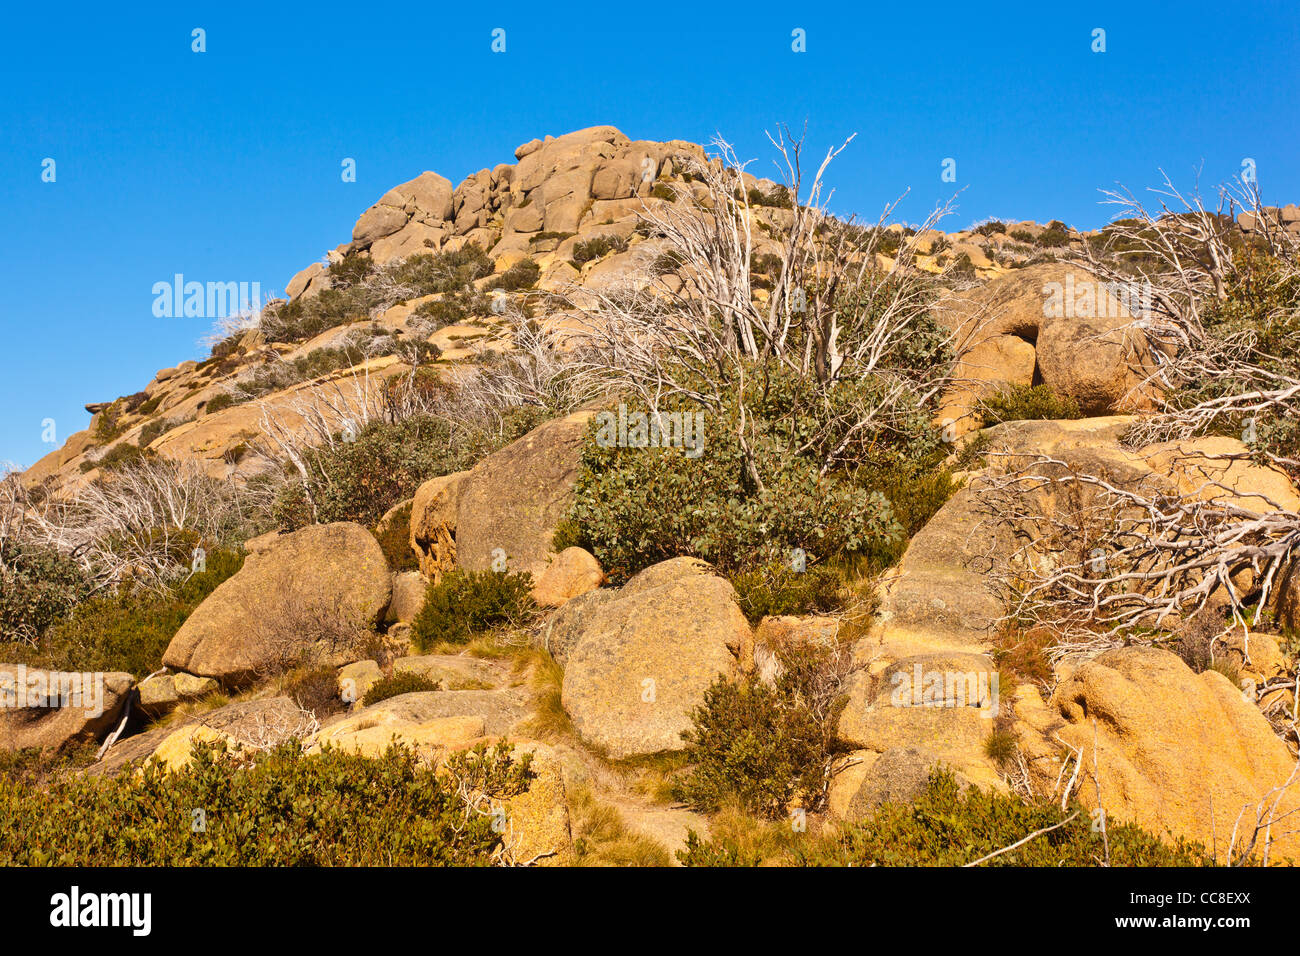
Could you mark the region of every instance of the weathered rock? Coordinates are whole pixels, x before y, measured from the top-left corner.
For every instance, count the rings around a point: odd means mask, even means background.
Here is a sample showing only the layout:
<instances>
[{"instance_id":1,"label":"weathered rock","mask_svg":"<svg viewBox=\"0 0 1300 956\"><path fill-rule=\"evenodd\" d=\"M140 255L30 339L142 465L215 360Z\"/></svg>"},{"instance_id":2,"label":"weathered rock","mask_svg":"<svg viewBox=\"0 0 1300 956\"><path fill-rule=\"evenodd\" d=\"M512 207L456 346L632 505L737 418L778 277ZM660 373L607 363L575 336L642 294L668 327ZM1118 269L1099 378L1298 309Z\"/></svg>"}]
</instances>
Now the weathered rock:
<instances>
[{"instance_id":1,"label":"weathered rock","mask_svg":"<svg viewBox=\"0 0 1300 956\"><path fill-rule=\"evenodd\" d=\"M1253 829L1254 809L1261 800L1278 798L1278 814L1294 813L1300 805L1294 786L1279 797L1269 791L1288 782L1296 762L1259 711L1223 675L1211 670L1196 675L1176 656L1161 649L1135 646L1111 650L1082 665L1057 687L1051 702L1065 723L1055 731L1060 740L1080 753L1089 782L1078 789L1080 800L1095 808L1100 787L1100 802L1111 819L1136 822L1160 832L1165 830L1210 844L1217 842L1221 860L1243 807ZM1300 844L1293 827L1279 826L1272 859L1298 855ZM1096 784L1091 781L1095 761Z\"/></svg>"},{"instance_id":2,"label":"weathered rock","mask_svg":"<svg viewBox=\"0 0 1300 956\"><path fill-rule=\"evenodd\" d=\"M879 754L872 751L860 751L849 755L850 765L839 771L833 779L828 797L829 810L840 819L855 820L865 817L870 811L884 803L909 803L924 791L933 772L948 765L935 753L918 746L893 747ZM954 772L954 777L963 789L971 784L963 774Z\"/></svg>"},{"instance_id":3,"label":"weathered rock","mask_svg":"<svg viewBox=\"0 0 1300 956\"><path fill-rule=\"evenodd\" d=\"M392 575L392 596L385 615L385 622L390 624L399 622L412 623L423 606L427 587L424 577L418 572L397 572Z\"/></svg>"},{"instance_id":4,"label":"weathered rock","mask_svg":"<svg viewBox=\"0 0 1300 956\"><path fill-rule=\"evenodd\" d=\"M202 678L183 673L175 674L161 674L148 678L137 686L137 698L141 711L155 718L165 715L185 701L198 699L219 689L218 683L210 678Z\"/></svg>"},{"instance_id":5,"label":"weathered rock","mask_svg":"<svg viewBox=\"0 0 1300 956\"><path fill-rule=\"evenodd\" d=\"M195 743L224 743L229 750L238 749L238 743L229 735L202 724L192 724L173 731L166 737L153 753L153 757L161 762L168 770L179 771L189 766L192 758L192 749Z\"/></svg>"},{"instance_id":6,"label":"weathered rock","mask_svg":"<svg viewBox=\"0 0 1300 956\"><path fill-rule=\"evenodd\" d=\"M133 675L121 672L97 673L59 672L11 664L0 664L0 749L55 748L102 739L118 721L134 685Z\"/></svg>"},{"instance_id":7,"label":"weathered rock","mask_svg":"<svg viewBox=\"0 0 1300 956\"><path fill-rule=\"evenodd\" d=\"M533 600L542 607L561 607L569 600L598 588L605 579L605 575L597 559L581 547L570 547L559 553L539 578L532 591Z\"/></svg>"},{"instance_id":8,"label":"weathered rock","mask_svg":"<svg viewBox=\"0 0 1300 956\"><path fill-rule=\"evenodd\" d=\"M435 582L444 572L456 567L456 538L457 512L464 479L470 472L459 472L434 478L421 485L413 500L410 521L410 534L411 546L418 556L421 572Z\"/></svg>"},{"instance_id":9,"label":"weathered rock","mask_svg":"<svg viewBox=\"0 0 1300 956\"><path fill-rule=\"evenodd\" d=\"M394 721L371 723L372 719L358 716L333 725L317 735L309 752L317 752L326 747L373 757L381 756L393 743L401 744L419 752L433 750L463 750L471 747L485 736L485 726L482 717L458 716L433 718L422 722Z\"/></svg>"},{"instance_id":10,"label":"weathered rock","mask_svg":"<svg viewBox=\"0 0 1300 956\"><path fill-rule=\"evenodd\" d=\"M421 724L442 717L476 717L482 719L485 733L492 736L508 735L529 716L530 691L525 686L498 690L446 690L409 693L389 698L356 711L343 723L334 726L347 726L351 728L396 724Z\"/></svg>"},{"instance_id":11,"label":"weathered rock","mask_svg":"<svg viewBox=\"0 0 1300 956\"><path fill-rule=\"evenodd\" d=\"M249 556L241 570L224 582L184 621L162 658L166 666L233 685L251 680L257 673L310 648L325 636L306 626L299 628L285 626L319 619L348 621L363 629L377 622L390 601L392 586L386 559L375 537L361 525L345 522L307 527L282 537L267 551Z\"/></svg>"},{"instance_id":12,"label":"weathered rock","mask_svg":"<svg viewBox=\"0 0 1300 956\"><path fill-rule=\"evenodd\" d=\"M340 698L346 703L351 704L362 700L373 685L383 678L383 671L375 660L367 659L346 665L339 670L338 681Z\"/></svg>"},{"instance_id":13,"label":"weathered rock","mask_svg":"<svg viewBox=\"0 0 1300 956\"><path fill-rule=\"evenodd\" d=\"M949 436L958 437L983 426L976 412L979 401L995 393L1000 387L1032 384L1036 360L1034 345L1015 335L993 335L982 340L962 354L953 370L954 386L943 396L938 418L950 427Z\"/></svg>"},{"instance_id":14,"label":"weathered rock","mask_svg":"<svg viewBox=\"0 0 1300 956\"><path fill-rule=\"evenodd\" d=\"M1287 573L1282 576L1277 599L1277 618L1282 627L1300 633L1300 558L1293 561Z\"/></svg>"},{"instance_id":15,"label":"weathered rock","mask_svg":"<svg viewBox=\"0 0 1300 956\"><path fill-rule=\"evenodd\" d=\"M717 677L735 673L739 660L751 652L752 635L729 582L713 574L707 563L680 557L654 566L633 577L612 599L595 608L568 656L562 687L562 701L582 739L616 759L684 748L680 733L690 727L689 713L702 702L704 693Z\"/></svg>"},{"instance_id":16,"label":"weathered rock","mask_svg":"<svg viewBox=\"0 0 1300 956\"><path fill-rule=\"evenodd\" d=\"M457 565L468 570L500 569L498 559L504 557L506 570L530 572L536 582L547 568L556 529L569 510L578 473L582 444L591 412L579 412L543 425L478 463L465 478L459 497L455 530ZM417 534L413 511L413 535Z\"/></svg>"},{"instance_id":17,"label":"weathered rock","mask_svg":"<svg viewBox=\"0 0 1300 956\"><path fill-rule=\"evenodd\" d=\"M177 723L121 739L109 749L102 760L82 771L88 776L113 776L146 760L167 738L180 729L201 725L225 734L232 743L261 746L294 736L304 738L311 728L310 720L297 704L287 697L274 697L235 702L216 709L188 716Z\"/></svg>"},{"instance_id":18,"label":"weathered rock","mask_svg":"<svg viewBox=\"0 0 1300 956\"><path fill-rule=\"evenodd\" d=\"M547 619L540 631L538 644L563 666L567 661L570 652L589 627L594 616L609 603L615 600L619 592L613 589L597 589L572 599Z\"/></svg>"},{"instance_id":19,"label":"weathered rock","mask_svg":"<svg viewBox=\"0 0 1300 956\"><path fill-rule=\"evenodd\" d=\"M441 689L450 691L491 689L501 681L502 674L499 666L489 661L464 655L418 655L399 658L393 662L394 673L416 673L441 684Z\"/></svg>"}]
</instances>

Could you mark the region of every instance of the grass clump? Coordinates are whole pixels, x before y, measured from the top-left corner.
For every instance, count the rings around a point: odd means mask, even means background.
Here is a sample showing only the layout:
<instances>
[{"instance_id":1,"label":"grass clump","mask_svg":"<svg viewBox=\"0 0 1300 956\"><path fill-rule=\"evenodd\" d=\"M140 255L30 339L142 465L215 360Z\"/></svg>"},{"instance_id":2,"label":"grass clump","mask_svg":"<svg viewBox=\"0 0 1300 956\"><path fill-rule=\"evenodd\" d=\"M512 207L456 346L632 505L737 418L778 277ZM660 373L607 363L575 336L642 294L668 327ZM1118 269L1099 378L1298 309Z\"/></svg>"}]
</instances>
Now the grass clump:
<instances>
[{"instance_id":1,"label":"grass clump","mask_svg":"<svg viewBox=\"0 0 1300 956\"><path fill-rule=\"evenodd\" d=\"M438 691L442 689L440 682L431 679L425 675L411 671L398 671L391 676L382 678L371 685L362 700L363 705L368 706L393 697L408 693Z\"/></svg>"},{"instance_id":2,"label":"grass clump","mask_svg":"<svg viewBox=\"0 0 1300 956\"><path fill-rule=\"evenodd\" d=\"M1077 402L1068 397L1058 395L1049 385L1010 385L979 401L978 409L983 419L984 427L1009 421L1078 419L1083 417Z\"/></svg>"}]
</instances>

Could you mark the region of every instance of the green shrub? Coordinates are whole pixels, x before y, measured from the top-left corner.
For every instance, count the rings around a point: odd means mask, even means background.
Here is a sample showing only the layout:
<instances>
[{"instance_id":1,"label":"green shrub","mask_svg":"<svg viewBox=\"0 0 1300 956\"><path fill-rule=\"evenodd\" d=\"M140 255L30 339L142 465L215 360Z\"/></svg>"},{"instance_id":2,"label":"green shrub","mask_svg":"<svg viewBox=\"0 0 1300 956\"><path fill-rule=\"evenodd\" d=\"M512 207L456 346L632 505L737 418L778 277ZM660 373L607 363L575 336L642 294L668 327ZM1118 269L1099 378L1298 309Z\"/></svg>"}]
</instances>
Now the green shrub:
<instances>
[{"instance_id":1,"label":"green shrub","mask_svg":"<svg viewBox=\"0 0 1300 956\"><path fill-rule=\"evenodd\" d=\"M442 689L441 683L419 673L410 671L398 671L391 676L382 678L371 685L361 701L366 707L390 698L409 693L438 691Z\"/></svg>"},{"instance_id":2,"label":"green shrub","mask_svg":"<svg viewBox=\"0 0 1300 956\"><path fill-rule=\"evenodd\" d=\"M1022 229L1014 230L1009 233L1010 237L1014 240L1026 244L1033 244L1034 238L1030 232Z\"/></svg>"},{"instance_id":3,"label":"green shrub","mask_svg":"<svg viewBox=\"0 0 1300 956\"><path fill-rule=\"evenodd\" d=\"M842 607L841 593L846 585L847 572L838 565L824 564L798 571L790 564L777 564L731 574L730 579L737 592L738 604L749 620L755 624L768 616L830 612Z\"/></svg>"},{"instance_id":4,"label":"green shrub","mask_svg":"<svg viewBox=\"0 0 1300 956\"><path fill-rule=\"evenodd\" d=\"M675 189L667 183L659 182L652 187L650 195L657 199L676 202L677 198L677 193Z\"/></svg>"},{"instance_id":5,"label":"green shrub","mask_svg":"<svg viewBox=\"0 0 1300 956\"><path fill-rule=\"evenodd\" d=\"M1053 248L1067 245L1070 239L1067 227L1058 220L1052 220L1034 241L1038 246L1046 248Z\"/></svg>"},{"instance_id":6,"label":"green shrub","mask_svg":"<svg viewBox=\"0 0 1300 956\"><path fill-rule=\"evenodd\" d=\"M474 636L502 626L512 626L524 623L535 610L530 593L532 586L531 574L524 572L464 571L457 569L444 574L439 582L429 584L424 604L412 625L411 638L416 647L423 651L441 642L466 643Z\"/></svg>"},{"instance_id":7,"label":"green shrub","mask_svg":"<svg viewBox=\"0 0 1300 956\"><path fill-rule=\"evenodd\" d=\"M4 539L0 543L0 635L7 639L18 636L35 638L84 598L90 592L92 583L80 566L72 559L51 548Z\"/></svg>"},{"instance_id":8,"label":"green shrub","mask_svg":"<svg viewBox=\"0 0 1300 956\"><path fill-rule=\"evenodd\" d=\"M375 528L373 532L381 547L392 571L409 571L418 569L418 562L410 541L410 521L412 510L412 502L405 502L387 517L387 522L381 522Z\"/></svg>"},{"instance_id":9,"label":"green shrub","mask_svg":"<svg viewBox=\"0 0 1300 956\"><path fill-rule=\"evenodd\" d=\"M1051 867L1104 865L1106 858L1101 832L1094 832L1090 813L1075 801L1063 811L1058 801L1027 801L1017 795L985 791L972 787L963 791L949 771L939 770L932 775L926 788L911 804L887 803L871 811L865 819L841 826L830 839L803 839L782 859L765 858L733 836L705 841L692 832L678 858L688 866L754 866L764 863L829 866L963 866L1016 843L1035 831L1059 827L981 864L987 866ZM1213 855L1202 845L1182 839L1167 842L1137 825L1111 822L1106 826L1111 866L1214 866Z\"/></svg>"},{"instance_id":10,"label":"green shrub","mask_svg":"<svg viewBox=\"0 0 1300 956\"><path fill-rule=\"evenodd\" d=\"M699 810L714 810L734 800L747 812L772 819L783 817L795 806L811 811L823 805L825 773L839 746L834 734L844 700L834 667L844 659L841 650L826 646L804 645L777 649L783 672L771 688L752 675L737 684L720 677L706 692L703 703L691 713L692 728L683 733L690 769L678 786L678 797Z\"/></svg>"},{"instance_id":11,"label":"green shrub","mask_svg":"<svg viewBox=\"0 0 1300 956\"><path fill-rule=\"evenodd\" d=\"M206 554L204 571L193 575L165 595L152 592L131 593L128 589L88 599L77 606L71 615L49 627L35 650L25 656L25 663L60 670L93 671L128 671L140 679L159 668L163 653L181 625L201 602L242 566L242 555L214 549Z\"/></svg>"},{"instance_id":12,"label":"green shrub","mask_svg":"<svg viewBox=\"0 0 1300 956\"><path fill-rule=\"evenodd\" d=\"M573 253L573 263L577 266L599 259L613 252L624 252L627 248L627 241L615 235L599 235L590 239L576 244Z\"/></svg>"},{"instance_id":13,"label":"green shrub","mask_svg":"<svg viewBox=\"0 0 1300 956\"><path fill-rule=\"evenodd\" d=\"M281 693L291 699L301 708L313 713L319 720L347 709L339 694L338 674L335 667L327 665L302 667L287 675L282 684Z\"/></svg>"},{"instance_id":14,"label":"green shrub","mask_svg":"<svg viewBox=\"0 0 1300 956\"><path fill-rule=\"evenodd\" d=\"M1079 419L1083 415L1074 399L1058 395L1049 385L1030 386L1010 385L979 401L978 409L982 416L984 427L1010 421Z\"/></svg>"},{"instance_id":15,"label":"green shrub","mask_svg":"<svg viewBox=\"0 0 1300 956\"><path fill-rule=\"evenodd\" d=\"M989 236L996 234L1007 234L1007 227L1006 223L995 219L991 219L975 227L974 232L980 235Z\"/></svg>"},{"instance_id":16,"label":"green shrub","mask_svg":"<svg viewBox=\"0 0 1300 956\"><path fill-rule=\"evenodd\" d=\"M540 275L541 270L537 263L529 256L517 262L500 274L492 284L493 289L509 292L526 290L533 288Z\"/></svg>"},{"instance_id":17,"label":"green shrub","mask_svg":"<svg viewBox=\"0 0 1300 956\"><path fill-rule=\"evenodd\" d=\"M404 499L412 498L420 485L431 478L468 468L485 450L461 429L453 430L445 420L432 417L417 417L394 423L373 422L351 441L339 441L333 446L310 450L305 457L310 478L287 485L278 495L271 514L283 529L294 530L312 522L311 501L316 505L315 519L320 522L354 521L372 528L387 511Z\"/></svg>"},{"instance_id":18,"label":"green shrub","mask_svg":"<svg viewBox=\"0 0 1300 956\"><path fill-rule=\"evenodd\" d=\"M273 750L245 758L227 753L223 745L195 743L189 765L174 773L152 760L140 774L125 773L114 778L66 777L43 789L0 778L0 866L370 866L489 865L503 844L491 815L473 812L452 777L420 761L412 751L396 746L377 759L333 750L307 757L293 740ZM447 763L468 787L497 802L525 791L532 776L528 754L516 760L508 744L451 757ZM204 827L195 827L195 810L201 810Z\"/></svg>"},{"instance_id":19,"label":"green shrub","mask_svg":"<svg viewBox=\"0 0 1300 956\"><path fill-rule=\"evenodd\" d=\"M220 392L207 401L203 409L203 414L212 414L233 406L240 403L236 395L230 392Z\"/></svg>"},{"instance_id":20,"label":"green shrub","mask_svg":"<svg viewBox=\"0 0 1300 956\"><path fill-rule=\"evenodd\" d=\"M97 468L103 471L110 471L123 466L137 463L148 460L153 457L153 453L139 445L124 441L112 447L105 453L96 459L88 459L79 465L81 472L86 473Z\"/></svg>"}]
</instances>

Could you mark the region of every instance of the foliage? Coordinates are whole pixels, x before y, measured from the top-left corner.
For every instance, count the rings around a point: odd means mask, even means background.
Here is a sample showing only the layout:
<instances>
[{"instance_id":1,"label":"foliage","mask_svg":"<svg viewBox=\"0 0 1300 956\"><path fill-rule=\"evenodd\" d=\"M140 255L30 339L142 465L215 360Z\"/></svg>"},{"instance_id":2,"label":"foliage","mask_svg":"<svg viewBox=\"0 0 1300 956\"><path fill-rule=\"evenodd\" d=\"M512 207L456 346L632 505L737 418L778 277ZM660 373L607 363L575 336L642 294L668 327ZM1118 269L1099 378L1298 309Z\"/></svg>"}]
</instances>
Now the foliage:
<instances>
[{"instance_id":1,"label":"foliage","mask_svg":"<svg viewBox=\"0 0 1300 956\"><path fill-rule=\"evenodd\" d=\"M431 679L425 675L412 671L399 671L390 676L379 679L368 689L362 701L366 707L390 698L408 693L437 691L442 689L440 682Z\"/></svg>"},{"instance_id":2,"label":"foliage","mask_svg":"<svg viewBox=\"0 0 1300 956\"><path fill-rule=\"evenodd\" d=\"M391 571L409 571L418 569L418 562L410 541L410 521L412 510L412 502L407 501L385 516L386 520L380 522L373 531L383 551Z\"/></svg>"},{"instance_id":3,"label":"foliage","mask_svg":"<svg viewBox=\"0 0 1300 956\"><path fill-rule=\"evenodd\" d=\"M516 761L507 745L459 760L460 775L452 777L421 763L413 752L395 745L377 759L333 750L304 757L297 742L291 741L273 750L248 757L226 752L224 745L195 743L188 767L173 773L154 760L139 774L124 774L115 778L67 777L42 790L0 778L0 866L269 866L488 865L501 847L501 834L494 830L492 817L470 802L475 791L456 784L481 785L491 799L507 798L525 789L529 780L528 757ZM194 827L195 809L203 811L204 827Z\"/></svg>"},{"instance_id":4,"label":"foliage","mask_svg":"<svg viewBox=\"0 0 1300 956\"><path fill-rule=\"evenodd\" d=\"M910 804L887 803L871 811L865 819L844 825L826 839L803 834L798 841L786 840L779 856L771 855L771 847L737 833L702 841L693 831L678 858L688 866L754 866L771 863L820 866L962 866L1018 842L1040 830L1057 826L1016 849L986 860L984 866L1100 866L1107 860L1101 833L1093 831L1090 813L1075 801L1063 811L1058 802L1027 801L1018 796L970 788L963 791L949 771L936 770L924 791ZM1135 824L1107 823L1110 866L1214 866L1212 855L1204 846L1181 839L1169 842Z\"/></svg>"},{"instance_id":5,"label":"foliage","mask_svg":"<svg viewBox=\"0 0 1300 956\"><path fill-rule=\"evenodd\" d=\"M362 430L353 441L338 440L335 444L307 450L304 456L307 478L299 476L280 491L272 511L281 528L294 530L312 522L312 503L317 522L353 521L373 527L386 512L401 501L412 497L421 484L429 479L467 468L485 451L478 442L443 419L431 416L419 416L394 423L374 422Z\"/></svg>"},{"instance_id":6,"label":"foliage","mask_svg":"<svg viewBox=\"0 0 1300 956\"><path fill-rule=\"evenodd\" d=\"M0 639L34 638L86 596L91 588L91 583L84 571L75 561L51 548L32 543L25 543L6 538L0 540Z\"/></svg>"},{"instance_id":7,"label":"foliage","mask_svg":"<svg viewBox=\"0 0 1300 956\"><path fill-rule=\"evenodd\" d=\"M531 596L532 576L526 572L465 571L456 569L445 574L427 589L424 605L412 624L411 641L422 651L440 642L465 643L476 635L504 626L523 624L535 611Z\"/></svg>"},{"instance_id":8,"label":"foliage","mask_svg":"<svg viewBox=\"0 0 1300 956\"><path fill-rule=\"evenodd\" d=\"M680 798L697 809L714 810L734 799L748 812L773 819L782 817L795 807L814 811L823 803L827 767L838 747L834 732L844 700L835 666L844 662L840 648L807 644L777 649L782 672L771 688L752 674L739 684L720 678L706 691L703 703L691 713L692 729L683 733L691 769L680 785Z\"/></svg>"},{"instance_id":9,"label":"foliage","mask_svg":"<svg viewBox=\"0 0 1300 956\"><path fill-rule=\"evenodd\" d=\"M205 556L205 568L164 593L149 591L135 593L124 587L113 593L93 597L78 605L68 617L50 626L34 651L23 655L27 664L59 670L94 671L126 671L141 679L160 667L163 653L178 629L198 605L242 566L243 556L228 551L212 550Z\"/></svg>"},{"instance_id":10,"label":"foliage","mask_svg":"<svg viewBox=\"0 0 1300 956\"><path fill-rule=\"evenodd\" d=\"M1070 238L1068 230L1064 223L1052 219L1034 241L1038 246L1046 248L1053 248L1065 246L1069 243Z\"/></svg>"},{"instance_id":11,"label":"foliage","mask_svg":"<svg viewBox=\"0 0 1300 956\"><path fill-rule=\"evenodd\" d=\"M540 276L541 270L537 263L530 257L525 257L498 275L491 285L492 289L508 292L527 290L532 288Z\"/></svg>"},{"instance_id":12,"label":"foliage","mask_svg":"<svg viewBox=\"0 0 1300 956\"><path fill-rule=\"evenodd\" d=\"M621 252L626 250L627 246L626 240L614 235L599 235L574 245L572 262L577 266L599 259L612 252Z\"/></svg>"},{"instance_id":13,"label":"foliage","mask_svg":"<svg viewBox=\"0 0 1300 956\"><path fill-rule=\"evenodd\" d=\"M978 408L983 417L984 426L1010 421L1080 419L1082 415L1077 403L1069 397L1058 395L1050 386L1044 384L1035 386L1017 385L1006 386L980 400Z\"/></svg>"}]
</instances>

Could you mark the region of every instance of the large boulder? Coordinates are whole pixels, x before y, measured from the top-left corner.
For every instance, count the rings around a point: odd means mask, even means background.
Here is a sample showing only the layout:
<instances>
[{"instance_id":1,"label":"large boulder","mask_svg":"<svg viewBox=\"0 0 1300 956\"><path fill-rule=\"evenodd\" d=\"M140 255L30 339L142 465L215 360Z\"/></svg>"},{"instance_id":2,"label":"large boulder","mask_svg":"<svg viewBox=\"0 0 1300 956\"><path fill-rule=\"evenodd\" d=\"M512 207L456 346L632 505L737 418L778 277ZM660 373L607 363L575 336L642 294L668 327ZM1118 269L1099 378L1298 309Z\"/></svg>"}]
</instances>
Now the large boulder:
<instances>
[{"instance_id":1,"label":"large boulder","mask_svg":"<svg viewBox=\"0 0 1300 956\"><path fill-rule=\"evenodd\" d=\"M980 428L982 424L976 412L978 402L1006 386L1025 386L1032 385L1036 361L1035 348L1031 343L1016 335L992 335L978 342L960 356L953 369L953 384L941 401L939 419L950 427L949 436L956 437Z\"/></svg>"},{"instance_id":2,"label":"large boulder","mask_svg":"<svg viewBox=\"0 0 1300 956\"><path fill-rule=\"evenodd\" d=\"M751 650L752 635L730 583L714 574L706 563L691 558L677 558L648 568L635 576L614 597L593 606L568 654L562 686L562 702L583 740L615 759L683 749L682 732L690 727L690 712L702 703L706 689L720 676L732 675Z\"/></svg>"},{"instance_id":3,"label":"large boulder","mask_svg":"<svg viewBox=\"0 0 1300 956\"><path fill-rule=\"evenodd\" d=\"M592 412L579 412L543 425L478 463L465 478L457 504L455 535L457 565L468 570L501 570L500 559L504 556L506 570L531 572L535 582L542 577L554 552L552 545L556 529L569 510L578 473L585 431ZM413 510L413 535L416 520Z\"/></svg>"},{"instance_id":4,"label":"large boulder","mask_svg":"<svg viewBox=\"0 0 1300 956\"><path fill-rule=\"evenodd\" d=\"M386 559L376 539L366 528L352 522L310 526L279 538L266 552L250 555L241 570L218 587L185 621L164 653L163 663L173 669L213 678L228 686L245 683L329 636L308 625L315 621L338 621L364 630L380 620L391 598L392 582ZM347 648L335 648L330 652L346 652Z\"/></svg>"},{"instance_id":5,"label":"large boulder","mask_svg":"<svg viewBox=\"0 0 1300 956\"><path fill-rule=\"evenodd\" d=\"M391 189L380 198L378 202L363 213L353 230L353 243L364 246L398 232L411 221L431 226L439 226L452 218L452 185L449 180L434 172L426 171L416 178Z\"/></svg>"},{"instance_id":6,"label":"large boulder","mask_svg":"<svg viewBox=\"0 0 1300 956\"><path fill-rule=\"evenodd\" d=\"M0 664L0 749L54 748L101 739L118 721L134 685L132 675L122 672L98 673L61 672L10 664Z\"/></svg>"},{"instance_id":7,"label":"large boulder","mask_svg":"<svg viewBox=\"0 0 1300 956\"><path fill-rule=\"evenodd\" d=\"M1271 791L1290 782L1297 762L1257 708L1224 675L1212 670L1196 674L1177 656L1162 649L1135 646L1111 650L1082 665L1058 685L1050 703L1063 721L1051 734L1079 754L1082 770L1078 795L1088 807L1103 806L1109 817L1217 845L1221 858L1237 826L1240 840L1254 828L1257 805L1277 799L1277 817L1300 810L1300 784L1276 794ZM1273 859L1300 854L1300 838L1284 820L1274 830ZM1058 768L1045 768L1054 777Z\"/></svg>"}]
</instances>

